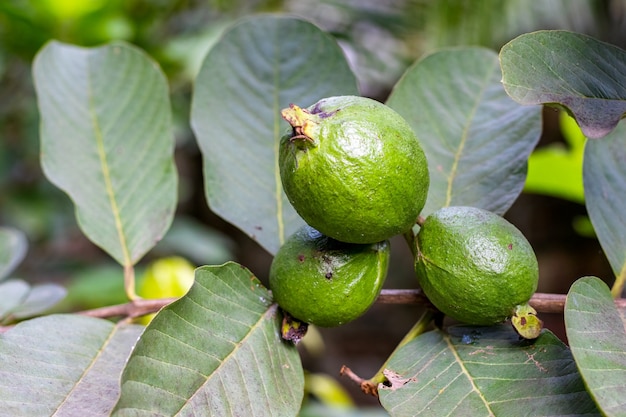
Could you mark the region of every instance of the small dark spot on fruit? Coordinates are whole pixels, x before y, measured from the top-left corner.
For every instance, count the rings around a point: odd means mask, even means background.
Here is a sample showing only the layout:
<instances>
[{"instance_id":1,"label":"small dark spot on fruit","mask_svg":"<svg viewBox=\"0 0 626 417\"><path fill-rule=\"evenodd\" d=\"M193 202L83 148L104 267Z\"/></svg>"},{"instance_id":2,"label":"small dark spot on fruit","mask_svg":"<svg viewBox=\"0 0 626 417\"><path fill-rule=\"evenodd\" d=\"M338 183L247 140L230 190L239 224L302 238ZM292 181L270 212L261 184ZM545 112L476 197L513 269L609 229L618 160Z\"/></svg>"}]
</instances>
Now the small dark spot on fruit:
<instances>
[{"instance_id":1,"label":"small dark spot on fruit","mask_svg":"<svg viewBox=\"0 0 626 417\"><path fill-rule=\"evenodd\" d=\"M507 247L509 250L512 250L513 246L512 242L511 244L510 242Z\"/></svg>"},{"instance_id":2,"label":"small dark spot on fruit","mask_svg":"<svg viewBox=\"0 0 626 417\"><path fill-rule=\"evenodd\" d=\"M521 317L520 320L521 325L524 326L526 325L527 321L525 317Z\"/></svg>"},{"instance_id":3,"label":"small dark spot on fruit","mask_svg":"<svg viewBox=\"0 0 626 417\"><path fill-rule=\"evenodd\" d=\"M298 261L301 262L301 263L305 261L305 255L303 254L299 254L298 257Z\"/></svg>"},{"instance_id":4,"label":"small dark spot on fruit","mask_svg":"<svg viewBox=\"0 0 626 417\"><path fill-rule=\"evenodd\" d=\"M322 112L318 113L318 116L322 119L327 118L332 116L340 110L335 110L331 112Z\"/></svg>"},{"instance_id":5,"label":"small dark spot on fruit","mask_svg":"<svg viewBox=\"0 0 626 417\"><path fill-rule=\"evenodd\" d=\"M322 111L321 106L321 101L317 103L316 103L315 107L310 111L311 114L315 114L319 116L321 118L327 118L335 114L335 113L339 111L339 109L337 109L331 112L326 112Z\"/></svg>"}]
</instances>

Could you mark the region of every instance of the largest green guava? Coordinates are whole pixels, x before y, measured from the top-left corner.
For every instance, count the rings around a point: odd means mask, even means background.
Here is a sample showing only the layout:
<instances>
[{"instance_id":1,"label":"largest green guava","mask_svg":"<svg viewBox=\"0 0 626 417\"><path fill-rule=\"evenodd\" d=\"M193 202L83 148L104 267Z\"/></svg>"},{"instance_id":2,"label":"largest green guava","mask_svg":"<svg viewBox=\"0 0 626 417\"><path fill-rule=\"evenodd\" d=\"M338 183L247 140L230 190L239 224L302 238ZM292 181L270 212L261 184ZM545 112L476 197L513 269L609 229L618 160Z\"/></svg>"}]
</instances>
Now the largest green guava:
<instances>
[{"instance_id":1,"label":"largest green guava","mask_svg":"<svg viewBox=\"0 0 626 417\"><path fill-rule=\"evenodd\" d=\"M389 241L384 241L373 244L351 244L335 240L326 236L306 224L299 230L287 239L276 254L271 265L269 277L269 284L274 299L281 308L300 321L324 327L334 327L350 322L365 313L375 300L380 292L386 277L389 263L390 249Z\"/></svg>"},{"instance_id":2,"label":"largest green guava","mask_svg":"<svg viewBox=\"0 0 626 417\"><path fill-rule=\"evenodd\" d=\"M353 96L337 96L323 99L306 109L293 105L282 111L282 117L292 125L290 132L281 138L279 154L280 175L285 193L298 214L310 225L324 234L337 240L352 243L375 243L405 232L413 226L425 204L429 183L429 174L425 155L411 127L398 113L383 104L368 98Z\"/></svg>"},{"instance_id":3,"label":"largest green guava","mask_svg":"<svg viewBox=\"0 0 626 417\"><path fill-rule=\"evenodd\" d=\"M540 326L527 303L536 290L538 282L538 263L532 247L521 232L504 218L486 210L472 207L445 207L429 215L421 227L416 240L417 248L415 267L419 284L427 297L440 311L461 322L478 325L492 325L514 316L520 320L520 326L513 322L518 332L536 324Z\"/></svg>"}]
</instances>

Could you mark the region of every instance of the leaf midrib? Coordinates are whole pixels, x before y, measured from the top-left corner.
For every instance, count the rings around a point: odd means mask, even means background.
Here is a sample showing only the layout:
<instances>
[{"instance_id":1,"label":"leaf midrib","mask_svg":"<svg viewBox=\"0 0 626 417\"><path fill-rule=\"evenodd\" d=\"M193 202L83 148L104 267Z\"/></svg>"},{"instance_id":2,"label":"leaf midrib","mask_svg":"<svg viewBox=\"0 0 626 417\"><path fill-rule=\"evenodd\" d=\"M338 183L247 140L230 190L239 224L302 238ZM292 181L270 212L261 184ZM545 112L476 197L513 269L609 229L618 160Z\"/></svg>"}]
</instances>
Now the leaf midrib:
<instances>
[{"instance_id":1,"label":"leaf midrib","mask_svg":"<svg viewBox=\"0 0 626 417\"><path fill-rule=\"evenodd\" d=\"M115 224L115 226L123 256L124 266L131 266L132 264L124 231L120 215L120 211L113 186L108 162L106 152L104 145L104 139L94 100L95 96L93 91L90 65L90 61L87 60L87 89L89 113L90 113L94 132L98 156L105 186L106 193L108 198Z\"/></svg>"},{"instance_id":2,"label":"leaf midrib","mask_svg":"<svg viewBox=\"0 0 626 417\"><path fill-rule=\"evenodd\" d=\"M274 90L273 94L274 124L273 128L274 134L274 169L275 191L275 195L277 211L276 214L277 222L279 247L283 245L285 238L283 214L282 184L280 174L279 158L280 142L280 120L277 113L280 111L279 86L280 82L280 66L277 59L273 61L274 77ZM280 42L275 39L276 51L277 57L280 52Z\"/></svg>"},{"instance_id":3,"label":"leaf midrib","mask_svg":"<svg viewBox=\"0 0 626 417\"><path fill-rule=\"evenodd\" d=\"M449 335L444 335L443 338L445 341L456 362L460 367L462 372L466 377L472 387L472 391L476 393L485 406L486 410L489 412L489 416L496 416L493 412L489 403L482 393L475 384L473 379L471 375L465 366L463 361L459 355L456 348L452 343Z\"/></svg>"},{"instance_id":4,"label":"leaf midrib","mask_svg":"<svg viewBox=\"0 0 626 417\"><path fill-rule=\"evenodd\" d=\"M482 86L478 95L477 95L471 110L468 115L466 124L464 126L460 142L456 153L455 154L447 183L446 196L444 207L450 206L452 199L452 190L454 181L456 178L456 173L468 138L469 130L471 126L478 108L481 102L487 87L488 83L492 76L493 72L496 68L496 65L492 65L492 70L487 73L483 80Z\"/></svg>"},{"instance_id":5,"label":"leaf midrib","mask_svg":"<svg viewBox=\"0 0 626 417\"><path fill-rule=\"evenodd\" d=\"M220 369L227 365L236 355L255 331L262 327L268 318L275 314L278 308L277 304L273 302L264 313L260 314L259 319L252 325L247 333L240 341L236 343L234 348L223 358L218 366L207 377L205 382L201 384L197 388L181 406L175 415L179 415L196 395L205 387L206 383L214 377L220 375Z\"/></svg>"}]
</instances>

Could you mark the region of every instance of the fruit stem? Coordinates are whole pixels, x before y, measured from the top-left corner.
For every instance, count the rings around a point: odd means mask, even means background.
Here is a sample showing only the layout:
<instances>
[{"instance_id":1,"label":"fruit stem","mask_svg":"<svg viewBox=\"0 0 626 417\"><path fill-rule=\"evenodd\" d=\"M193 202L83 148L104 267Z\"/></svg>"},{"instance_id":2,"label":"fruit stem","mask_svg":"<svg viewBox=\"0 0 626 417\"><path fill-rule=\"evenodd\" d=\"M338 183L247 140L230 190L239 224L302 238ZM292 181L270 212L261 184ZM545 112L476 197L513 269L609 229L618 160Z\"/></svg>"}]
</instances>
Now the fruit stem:
<instances>
[{"instance_id":1,"label":"fruit stem","mask_svg":"<svg viewBox=\"0 0 626 417\"><path fill-rule=\"evenodd\" d=\"M410 249L414 259L417 254L417 249L415 239L416 236L412 228L408 230L403 234L403 235L406 242Z\"/></svg>"},{"instance_id":2,"label":"fruit stem","mask_svg":"<svg viewBox=\"0 0 626 417\"><path fill-rule=\"evenodd\" d=\"M383 364L374 376L367 380L361 378L344 365L341 369L340 374L346 376L360 385L362 391L367 394L378 396L378 385L387 381L387 377L383 374L387 371L387 365L389 361L398 350L411 341L426 331L430 325L437 313L435 310L427 309L420 318L402 339L388 358Z\"/></svg>"},{"instance_id":3,"label":"fruit stem","mask_svg":"<svg viewBox=\"0 0 626 417\"><path fill-rule=\"evenodd\" d=\"M625 263L622 268L613 285L611 291L612 296L616 299L621 297L624 287L626 283L626 263Z\"/></svg>"}]
</instances>

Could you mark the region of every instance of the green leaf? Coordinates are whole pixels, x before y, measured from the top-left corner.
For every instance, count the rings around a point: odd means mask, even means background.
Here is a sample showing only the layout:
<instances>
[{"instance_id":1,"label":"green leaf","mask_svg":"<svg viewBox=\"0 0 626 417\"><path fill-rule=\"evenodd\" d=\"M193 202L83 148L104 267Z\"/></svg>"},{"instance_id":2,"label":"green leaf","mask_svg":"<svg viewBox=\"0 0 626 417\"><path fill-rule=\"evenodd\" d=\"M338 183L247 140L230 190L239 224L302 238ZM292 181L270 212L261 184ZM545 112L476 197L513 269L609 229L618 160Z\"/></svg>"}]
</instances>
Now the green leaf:
<instances>
[{"instance_id":1,"label":"green leaf","mask_svg":"<svg viewBox=\"0 0 626 417\"><path fill-rule=\"evenodd\" d=\"M626 191L626 124L622 123L601 141L588 141L585 147L583 170L583 175L587 210L601 245L613 270L620 280L626 280L626 210L624 206Z\"/></svg>"},{"instance_id":2,"label":"green leaf","mask_svg":"<svg viewBox=\"0 0 626 417\"><path fill-rule=\"evenodd\" d=\"M174 141L173 140L167 81L157 64L139 50L125 43L117 43L95 48L81 48L53 41L47 44L38 54L34 63L34 77L41 119L41 160L44 172L50 181L67 193L74 202L79 225L88 238L110 254L116 261L125 266L133 265L161 238L170 225L175 209L177 197L177 175L173 160Z\"/></svg>"},{"instance_id":3,"label":"green leaf","mask_svg":"<svg viewBox=\"0 0 626 417\"><path fill-rule=\"evenodd\" d=\"M47 310L55 305L65 297L67 291L62 286L55 284L40 284L32 286L23 280L11 279L0 284L0 322L16 318L20 319L34 316Z\"/></svg>"},{"instance_id":4,"label":"green leaf","mask_svg":"<svg viewBox=\"0 0 626 417\"><path fill-rule=\"evenodd\" d=\"M283 341L279 333L281 318L276 304L272 304L271 296L250 271L232 261L221 266L205 266L196 270L196 280L188 294L160 311L147 328L131 356L122 376L122 391L114 416L160 415L167 416L199 415L208 416L240 415L245 416L296 415L300 407L303 394L303 374L298 353L293 344Z\"/></svg>"},{"instance_id":5,"label":"green leaf","mask_svg":"<svg viewBox=\"0 0 626 417\"><path fill-rule=\"evenodd\" d=\"M560 143L553 143L535 150L530 156L528 163L528 171L524 191L563 198L579 203L584 203L584 193L582 167L583 163L583 157L586 139L574 119L568 116L566 112L561 112L560 117L561 130L567 142L567 147Z\"/></svg>"},{"instance_id":6,"label":"green leaf","mask_svg":"<svg viewBox=\"0 0 626 417\"><path fill-rule=\"evenodd\" d=\"M23 322L0 336L0 416L30 417L58 415L73 416L108 416L119 393L119 376L131 349L143 327L134 325L115 325L108 321L76 315L54 315Z\"/></svg>"},{"instance_id":7,"label":"green leaf","mask_svg":"<svg viewBox=\"0 0 626 417\"><path fill-rule=\"evenodd\" d=\"M409 69L395 87L386 104L400 113L412 126L422 144L428 160L431 179L428 199L422 215L426 216L439 208L452 205L469 205L489 210L499 214L506 212L522 190L525 181L528 156L536 144L541 134L541 115L539 107L523 107L511 100L503 90L497 56L494 52L481 48L461 48L438 51L420 60Z\"/></svg>"},{"instance_id":8,"label":"green leaf","mask_svg":"<svg viewBox=\"0 0 626 417\"><path fill-rule=\"evenodd\" d=\"M624 395L626 388L626 333L622 319L615 305L609 289L605 283L596 277L585 277L576 281L571 287L567 297L564 316L569 344L581 375L590 393L605 416L626 416L626 399Z\"/></svg>"},{"instance_id":9,"label":"green leaf","mask_svg":"<svg viewBox=\"0 0 626 417\"><path fill-rule=\"evenodd\" d=\"M291 103L306 107L325 97L358 94L355 79L340 49L333 38L308 22L293 18L274 15L263 15L244 19L230 28L207 55L195 83L192 105L192 125L203 155L206 198L212 211L233 224L257 241L273 255L288 236L300 227L303 223L283 193L278 164L278 147L280 137L288 131L289 125L280 117L280 111Z\"/></svg>"},{"instance_id":10,"label":"green leaf","mask_svg":"<svg viewBox=\"0 0 626 417\"><path fill-rule=\"evenodd\" d=\"M25 234L19 230L6 227L0 227L0 281L6 278L20 263L26 255L28 244Z\"/></svg>"},{"instance_id":11,"label":"green leaf","mask_svg":"<svg viewBox=\"0 0 626 417\"><path fill-rule=\"evenodd\" d=\"M599 415L593 402L586 391L568 348L551 333L546 330L533 342L519 340L518 336L507 324L493 327L456 326L448 328L448 333L433 331L421 335L399 349L389 360L386 373L391 387L379 386L380 402L392 416L422 416L465 415L474 417L489 416L554 416L558 415L579 416Z\"/></svg>"},{"instance_id":12,"label":"green leaf","mask_svg":"<svg viewBox=\"0 0 626 417\"><path fill-rule=\"evenodd\" d=\"M509 42L501 49L500 56L504 88L511 97L522 104L557 104L565 107L573 114L585 135L590 138L599 138L605 136L615 127L626 112L626 83L623 76L626 72L626 51L582 34L563 31L540 31L522 35Z\"/></svg>"}]
</instances>

